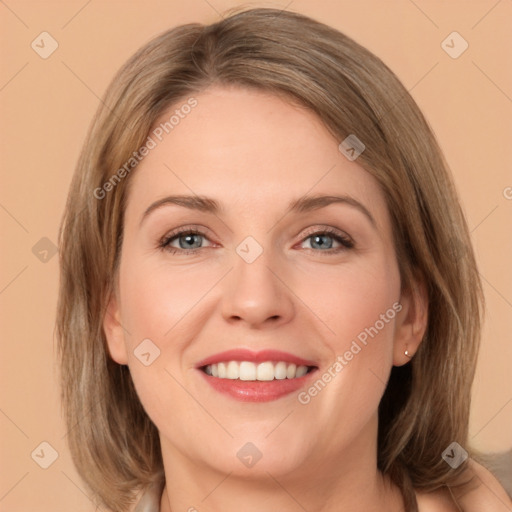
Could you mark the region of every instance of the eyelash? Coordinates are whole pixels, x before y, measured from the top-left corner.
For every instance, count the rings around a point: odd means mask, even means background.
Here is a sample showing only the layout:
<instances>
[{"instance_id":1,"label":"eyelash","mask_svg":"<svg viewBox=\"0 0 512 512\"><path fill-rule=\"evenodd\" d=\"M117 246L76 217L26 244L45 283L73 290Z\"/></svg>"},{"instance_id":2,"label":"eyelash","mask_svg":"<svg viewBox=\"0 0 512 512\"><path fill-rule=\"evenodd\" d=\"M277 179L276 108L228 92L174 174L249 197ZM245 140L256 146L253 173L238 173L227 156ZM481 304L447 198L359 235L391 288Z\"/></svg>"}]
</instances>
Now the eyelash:
<instances>
[{"instance_id":1,"label":"eyelash","mask_svg":"<svg viewBox=\"0 0 512 512\"><path fill-rule=\"evenodd\" d=\"M354 248L355 245L352 239L348 236L342 234L334 228L326 227L326 228L308 233L301 241L301 243L316 235L328 235L341 244L341 247L324 250L318 250L311 248L306 248L307 250L316 252L317 253L323 253L327 256L337 254L343 251ZM164 236L158 243L158 247L160 250L168 252L172 254L176 254L180 253L186 255L192 255L203 249L207 247L203 247L195 249L185 249L170 247L170 243L177 238L184 235L198 235L207 238L207 234L199 230L188 228L180 228Z\"/></svg>"}]
</instances>

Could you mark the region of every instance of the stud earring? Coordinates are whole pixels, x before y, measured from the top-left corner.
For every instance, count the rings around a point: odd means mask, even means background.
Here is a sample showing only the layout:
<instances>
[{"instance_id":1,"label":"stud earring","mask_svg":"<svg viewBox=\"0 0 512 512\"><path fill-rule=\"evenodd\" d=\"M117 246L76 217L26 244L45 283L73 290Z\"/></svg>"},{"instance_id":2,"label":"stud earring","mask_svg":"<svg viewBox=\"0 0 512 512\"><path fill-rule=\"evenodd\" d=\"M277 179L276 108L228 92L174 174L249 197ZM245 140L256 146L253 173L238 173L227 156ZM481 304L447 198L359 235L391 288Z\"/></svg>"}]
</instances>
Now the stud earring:
<instances>
[{"instance_id":1,"label":"stud earring","mask_svg":"<svg viewBox=\"0 0 512 512\"><path fill-rule=\"evenodd\" d=\"M406 357L411 358L412 358L412 355L410 355L407 349L406 349L404 353Z\"/></svg>"}]
</instances>

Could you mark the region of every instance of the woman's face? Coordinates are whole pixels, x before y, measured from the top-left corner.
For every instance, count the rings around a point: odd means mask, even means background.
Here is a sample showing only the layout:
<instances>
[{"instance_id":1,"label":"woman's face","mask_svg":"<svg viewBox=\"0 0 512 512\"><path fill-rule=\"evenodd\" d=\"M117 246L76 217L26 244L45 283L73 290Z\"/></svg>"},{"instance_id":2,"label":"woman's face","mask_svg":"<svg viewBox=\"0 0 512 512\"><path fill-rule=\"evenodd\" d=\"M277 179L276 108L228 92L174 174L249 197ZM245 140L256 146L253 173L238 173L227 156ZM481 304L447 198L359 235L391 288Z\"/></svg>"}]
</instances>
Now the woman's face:
<instances>
[{"instance_id":1,"label":"woman's face","mask_svg":"<svg viewBox=\"0 0 512 512\"><path fill-rule=\"evenodd\" d=\"M127 202L117 291L104 324L112 357L121 364L128 364L142 404L160 432L165 465L175 462L239 475L307 475L312 471L339 470L342 456L345 470L374 458L376 451L377 409L393 364L403 364L408 360L403 354L411 330L407 319L411 308L401 288L389 214L377 182L355 161L350 161L338 148L341 141L334 139L314 114L272 95L244 89L214 87L194 96L197 103L193 108L182 108L187 98L161 117L155 129L179 110L179 121L151 133L154 146L133 173Z\"/></svg>"}]
</instances>

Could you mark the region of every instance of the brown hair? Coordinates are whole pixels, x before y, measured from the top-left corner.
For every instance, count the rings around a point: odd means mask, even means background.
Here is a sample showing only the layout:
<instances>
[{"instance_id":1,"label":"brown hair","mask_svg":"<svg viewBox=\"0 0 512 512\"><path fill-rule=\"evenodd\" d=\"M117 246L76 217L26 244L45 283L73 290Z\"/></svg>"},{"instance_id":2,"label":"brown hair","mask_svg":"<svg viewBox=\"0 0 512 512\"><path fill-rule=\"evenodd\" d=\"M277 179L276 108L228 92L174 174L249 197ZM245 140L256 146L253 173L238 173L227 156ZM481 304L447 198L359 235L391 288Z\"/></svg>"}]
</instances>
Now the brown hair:
<instances>
[{"instance_id":1,"label":"brown hair","mask_svg":"<svg viewBox=\"0 0 512 512\"><path fill-rule=\"evenodd\" d=\"M379 408L378 467L402 489L407 510L417 510L414 489L429 491L448 483L459 474L441 459L442 452L454 440L464 447L467 443L470 390L475 368L480 331L482 294L467 227L449 173L432 131L407 90L381 60L341 32L297 13L260 8L236 12L212 25L187 24L165 32L141 48L119 71L106 93L93 122L74 175L60 232L61 276L57 328L61 363L62 397L71 452L78 471L99 501L117 512L125 511L134 498L134 492L163 477L163 466L157 429L140 404L127 366L117 364L110 358L101 322L112 290L122 242L123 216L131 168L107 190L104 186L145 142L156 119L170 107L213 84L249 87L281 95L312 109L340 142L352 133L367 146L357 161L379 182L391 214L403 288L411 287L413 275L423 279L428 290L429 318L425 337L411 364L394 368Z\"/></svg>"}]
</instances>

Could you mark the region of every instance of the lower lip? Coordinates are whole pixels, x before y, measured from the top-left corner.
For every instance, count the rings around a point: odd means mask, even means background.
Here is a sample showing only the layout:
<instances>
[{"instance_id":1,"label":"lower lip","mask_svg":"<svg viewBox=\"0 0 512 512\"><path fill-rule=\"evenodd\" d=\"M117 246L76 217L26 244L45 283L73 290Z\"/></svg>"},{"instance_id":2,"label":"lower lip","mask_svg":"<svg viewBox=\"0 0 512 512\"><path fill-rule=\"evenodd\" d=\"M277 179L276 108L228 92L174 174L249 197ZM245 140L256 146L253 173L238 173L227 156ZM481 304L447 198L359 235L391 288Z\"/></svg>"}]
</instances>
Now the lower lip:
<instances>
[{"instance_id":1,"label":"lower lip","mask_svg":"<svg viewBox=\"0 0 512 512\"><path fill-rule=\"evenodd\" d=\"M314 369L302 377L290 379L275 379L271 381L245 381L238 379L230 379L214 377L208 375L201 370L199 370L206 382L213 387L216 391L229 396L239 401L252 402L266 402L276 400L292 393L296 392L304 386L316 369Z\"/></svg>"}]
</instances>

